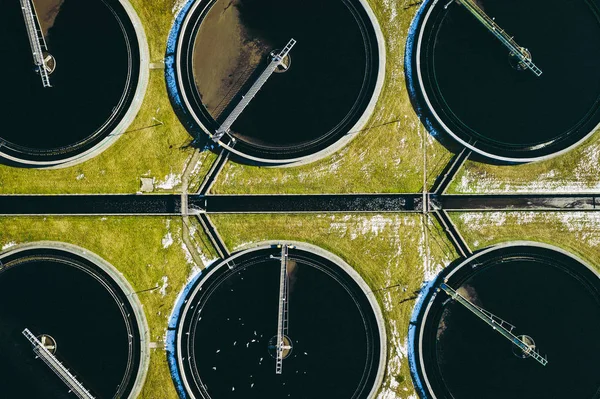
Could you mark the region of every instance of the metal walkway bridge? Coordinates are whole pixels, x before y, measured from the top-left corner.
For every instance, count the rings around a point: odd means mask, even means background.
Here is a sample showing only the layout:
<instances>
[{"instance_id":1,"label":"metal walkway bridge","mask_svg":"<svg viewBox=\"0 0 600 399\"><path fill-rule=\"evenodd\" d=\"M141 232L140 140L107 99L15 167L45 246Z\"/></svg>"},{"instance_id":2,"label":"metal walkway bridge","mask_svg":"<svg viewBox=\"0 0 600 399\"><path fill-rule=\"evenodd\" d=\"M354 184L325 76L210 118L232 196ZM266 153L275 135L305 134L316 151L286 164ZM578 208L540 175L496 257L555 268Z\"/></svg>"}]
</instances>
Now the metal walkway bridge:
<instances>
[{"instance_id":1,"label":"metal walkway bridge","mask_svg":"<svg viewBox=\"0 0 600 399\"><path fill-rule=\"evenodd\" d=\"M291 39L284 48L278 54L274 55L271 61L255 82L246 93L241 100L223 122L212 137L215 142L219 141L223 136L225 134L229 132L231 127L235 121L249 104L258 92L281 63L296 43L296 40Z\"/></svg>"},{"instance_id":2,"label":"metal walkway bridge","mask_svg":"<svg viewBox=\"0 0 600 399\"><path fill-rule=\"evenodd\" d=\"M281 263L280 274L279 309L278 314L278 325L276 347L276 374L282 374L282 365L284 357L284 351L291 349L290 345L286 345L285 338L286 340L288 329L288 284L289 282L288 275L289 245L283 244L281 247L281 254L280 259Z\"/></svg>"},{"instance_id":3,"label":"metal walkway bridge","mask_svg":"<svg viewBox=\"0 0 600 399\"><path fill-rule=\"evenodd\" d=\"M46 62L43 51L48 51L48 49L44 38L34 5L31 0L20 0L23 15L32 52L33 59L41 78L44 87L51 87Z\"/></svg>"},{"instance_id":4,"label":"metal walkway bridge","mask_svg":"<svg viewBox=\"0 0 600 399\"><path fill-rule=\"evenodd\" d=\"M74 375L70 373L62 363L51 353L44 346L27 328L21 333L32 343L34 353L68 386L69 390L75 394L79 399L94 399L90 392L84 388L82 384L78 381Z\"/></svg>"},{"instance_id":5,"label":"metal walkway bridge","mask_svg":"<svg viewBox=\"0 0 600 399\"><path fill-rule=\"evenodd\" d=\"M546 366L548 362L546 358L541 356L537 351L534 346L528 344L522 339L513 334L512 331L515 327L506 322L489 312L475 305L450 287L445 282L440 285L440 289L444 291L453 299L465 307L510 341L516 346L523 351L523 354L534 359L544 366Z\"/></svg>"},{"instance_id":6,"label":"metal walkway bridge","mask_svg":"<svg viewBox=\"0 0 600 399\"><path fill-rule=\"evenodd\" d=\"M525 48L520 46L515 42L513 37L509 35L501 28L497 25L495 21L491 18L476 4L475 0L456 0L457 3L461 4L469 11L497 38L509 49L511 55L517 58L522 66L532 71L538 77L542 75L542 71L533 63L530 52Z\"/></svg>"}]
</instances>

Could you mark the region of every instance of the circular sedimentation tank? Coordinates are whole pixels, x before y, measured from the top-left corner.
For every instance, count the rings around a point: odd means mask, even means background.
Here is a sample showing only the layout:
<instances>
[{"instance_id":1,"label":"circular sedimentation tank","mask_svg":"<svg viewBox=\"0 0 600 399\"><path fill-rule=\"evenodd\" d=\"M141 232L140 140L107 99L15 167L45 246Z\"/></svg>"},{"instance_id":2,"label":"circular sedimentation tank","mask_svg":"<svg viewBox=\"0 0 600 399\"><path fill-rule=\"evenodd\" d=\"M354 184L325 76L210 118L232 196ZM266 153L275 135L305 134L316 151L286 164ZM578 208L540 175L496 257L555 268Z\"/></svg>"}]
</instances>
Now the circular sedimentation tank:
<instances>
[{"instance_id":1,"label":"circular sedimentation tank","mask_svg":"<svg viewBox=\"0 0 600 399\"><path fill-rule=\"evenodd\" d=\"M19 1L0 1L0 35L5 38L3 48L4 60L0 65L0 74L3 78L0 139L0 155L9 163L23 166L46 167L68 166L96 155L117 139L126 129L139 109L148 78L147 43L139 20L128 0L91 0L83 2L75 0L33 0L34 10L37 15L47 49L43 48L51 87L45 87L34 60L23 13Z\"/></svg>"},{"instance_id":2,"label":"circular sedimentation tank","mask_svg":"<svg viewBox=\"0 0 600 399\"><path fill-rule=\"evenodd\" d=\"M72 398L68 386L34 352L34 347L23 333L27 329L68 369L91 395L98 398L135 398L139 393L148 365L145 333L147 329L140 303L130 297L132 291L116 270L82 250L62 244L36 244L6 252L0 255L0 375L0 389L3 398Z\"/></svg>"},{"instance_id":3,"label":"circular sedimentation tank","mask_svg":"<svg viewBox=\"0 0 600 399\"><path fill-rule=\"evenodd\" d=\"M540 160L565 152L581 142L596 130L600 121L600 1L593 0L468 0L490 17L500 30L506 32L542 72L541 76L537 76L511 55L509 49L460 2L430 0L425 2L414 23L417 31L409 39L410 54L406 70L419 108L437 130L445 132L462 144L495 161L522 162Z\"/></svg>"},{"instance_id":4,"label":"circular sedimentation tank","mask_svg":"<svg viewBox=\"0 0 600 399\"><path fill-rule=\"evenodd\" d=\"M344 262L328 253L305 244L289 249L288 274L288 327L284 336L282 374L276 374L276 351L273 347L277 341L281 261L281 249L274 245L266 245L238 253L210 270L195 283L186 296L177 328L176 346L177 367L174 371L188 395L193 398L216 399L251 397L306 398L311 397L374 398L384 373L385 353L385 333L381 313L374 297L362 279Z\"/></svg>"},{"instance_id":5,"label":"circular sedimentation tank","mask_svg":"<svg viewBox=\"0 0 600 399\"><path fill-rule=\"evenodd\" d=\"M485 249L442 273L416 309L415 335L411 339L411 354L415 384L422 397L431 398L473 399L486 398L555 398L596 399L600 393L600 376L596 365L600 354L600 276L581 260L557 248L529 242L518 242ZM443 282L473 304L494 315L496 326L502 323L515 337L519 337L527 346L519 348L442 289ZM536 361L530 350L523 348L531 348L548 361L546 365Z\"/></svg>"},{"instance_id":6,"label":"circular sedimentation tank","mask_svg":"<svg viewBox=\"0 0 600 399\"><path fill-rule=\"evenodd\" d=\"M317 0L295 1L260 0L202 0L192 4L185 17L180 33L176 59L177 85L185 106L198 126L209 136L213 136L226 118L247 93L271 60L269 54L283 49L291 38L298 41L291 50L287 70L272 74L262 88L232 125L230 133L221 138L220 143L247 160L270 164L286 164L312 161L333 152L351 140L365 124L372 112L383 83L385 60L383 37L373 13L364 0Z\"/></svg>"}]
</instances>

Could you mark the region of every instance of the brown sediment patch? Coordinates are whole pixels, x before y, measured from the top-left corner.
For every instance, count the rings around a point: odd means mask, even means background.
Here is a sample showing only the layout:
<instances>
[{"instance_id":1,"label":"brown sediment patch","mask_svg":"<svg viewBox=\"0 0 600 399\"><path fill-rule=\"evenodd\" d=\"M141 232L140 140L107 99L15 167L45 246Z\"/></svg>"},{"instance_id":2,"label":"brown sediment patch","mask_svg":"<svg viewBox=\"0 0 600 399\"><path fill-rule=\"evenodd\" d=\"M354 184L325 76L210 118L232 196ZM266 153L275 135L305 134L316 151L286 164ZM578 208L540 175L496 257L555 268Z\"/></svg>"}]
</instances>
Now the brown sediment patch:
<instances>
[{"instance_id":1,"label":"brown sediment patch","mask_svg":"<svg viewBox=\"0 0 600 399\"><path fill-rule=\"evenodd\" d=\"M482 306L479 299L478 293L476 292L475 288L467 284L463 284L456 290L458 294L465 298L477 306ZM443 312L439 322L437 334L437 339L439 340L448 327L447 322L449 316L451 312L449 308L445 308Z\"/></svg>"},{"instance_id":2,"label":"brown sediment patch","mask_svg":"<svg viewBox=\"0 0 600 399\"><path fill-rule=\"evenodd\" d=\"M218 0L203 20L194 43L193 66L195 81L203 103L212 116L216 119L223 110L272 49L271 45L264 40L253 38L242 24L239 11L240 0Z\"/></svg>"},{"instance_id":3,"label":"brown sediment patch","mask_svg":"<svg viewBox=\"0 0 600 399\"><path fill-rule=\"evenodd\" d=\"M184 32L180 37L178 55L179 89L187 94L184 99L195 121L210 135L225 118L268 64L269 53L281 48L292 38L298 41L291 54L292 66L288 72L271 78L231 127L229 135L220 143L228 147L228 140L235 140L235 153L253 161L277 164L308 161L322 156L340 147L354 136L368 118L382 84L383 68L380 58L384 58L383 48L378 42L380 36L373 23L375 19L364 0L309 0L299 1L263 0L207 0L197 2L186 17Z\"/></svg>"},{"instance_id":4,"label":"brown sediment patch","mask_svg":"<svg viewBox=\"0 0 600 399\"><path fill-rule=\"evenodd\" d=\"M464 284L457 289L457 292L462 296L478 306L482 305L479 300L479 297L475 289L475 288L470 285L466 284Z\"/></svg>"},{"instance_id":5,"label":"brown sediment patch","mask_svg":"<svg viewBox=\"0 0 600 399\"><path fill-rule=\"evenodd\" d=\"M53 26L56 18L64 1L65 0L33 0L43 33L47 40L49 39L48 36L49 31Z\"/></svg>"}]
</instances>

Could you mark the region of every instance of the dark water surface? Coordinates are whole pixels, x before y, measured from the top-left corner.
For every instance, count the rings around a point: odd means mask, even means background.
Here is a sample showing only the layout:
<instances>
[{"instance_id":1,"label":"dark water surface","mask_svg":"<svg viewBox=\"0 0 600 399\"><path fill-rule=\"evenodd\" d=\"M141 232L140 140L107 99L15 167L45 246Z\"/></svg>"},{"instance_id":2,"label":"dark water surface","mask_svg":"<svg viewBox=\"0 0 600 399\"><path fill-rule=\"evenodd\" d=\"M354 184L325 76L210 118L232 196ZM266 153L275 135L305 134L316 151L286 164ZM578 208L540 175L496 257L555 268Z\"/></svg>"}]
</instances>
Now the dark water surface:
<instances>
[{"instance_id":1,"label":"dark water surface","mask_svg":"<svg viewBox=\"0 0 600 399\"><path fill-rule=\"evenodd\" d=\"M238 5L240 21L251 36L246 40L257 40L273 49L281 49L292 37L298 41L291 51L292 65L286 73L273 74L231 128L239 142L236 148L252 153L278 157L272 153L282 153L300 155L317 150L334 142L347 132L361 116L373 92L377 74L378 57L376 39L369 19L362 5L355 0L315 0L293 1L265 0L241 0ZM256 79L251 77L248 84L232 102L232 107ZM208 13L217 12L224 8L215 6ZM256 71L262 71L266 65L266 60Z\"/></svg>"},{"instance_id":2,"label":"dark water surface","mask_svg":"<svg viewBox=\"0 0 600 399\"><path fill-rule=\"evenodd\" d=\"M198 206L210 213L265 212L339 212L343 211L352 212L366 211L373 212L390 212L415 211L418 203L422 196L409 194L405 195L389 194L378 195L360 194L358 195L248 195L244 196L216 195L211 195L207 197L189 197L189 203L193 206Z\"/></svg>"},{"instance_id":3,"label":"dark water surface","mask_svg":"<svg viewBox=\"0 0 600 399\"><path fill-rule=\"evenodd\" d=\"M200 392L206 398L365 398L371 390L378 367L379 339L372 309L356 284L336 266L314 255L291 250L290 274L291 288L289 299L289 335L293 343L293 352L283 363L283 374L275 375L275 360L268 352L268 342L277 332L280 264L278 260L270 260L267 254L277 254L279 250L262 250L260 256L255 253L235 261L237 266L233 272L226 268L203 284L201 293L192 300L195 307L193 318L187 316L185 331L190 331L191 345L183 356L192 356L191 363L195 369L195 392Z\"/></svg>"},{"instance_id":4,"label":"dark water surface","mask_svg":"<svg viewBox=\"0 0 600 399\"><path fill-rule=\"evenodd\" d=\"M301 1L255 0L243 2L240 8L242 21L252 32L265 41L281 48L291 37L298 41L292 52L292 66L288 72L273 76L233 126L233 130L257 142L283 146L314 140L335 127L352 108L362 88L366 66L364 42L360 28L347 6L341 0L307 0Z\"/></svg>"},{"instance_id":5,"label":"dark water surface","mask_svg":"<svg viewBox=\"0 0 600 399\"><path fill-rule=\"evenodd\" d=\"M538 78L530 70L516 71L509 63L508 49L463 7L453 2L444 12L445 1L438 3L428 22L421 59L427 93L440 117L457 135L467 141L478 141L487 150L504 155L503 151L542 151L539 147L550 146L557 150L577 141L591 131L600 121L600 29L599 0L479 0L479 4L518 44L529 49L534 62L544 73Z\"/></svg>"},{"instance_id":6,"label":"dark water surface","mask_svg":"<svg viewBox=\"0 0 600 399\"><path fill-rule=\"evenodd\" d=\"M29 195L17 196L13 195L7 196L0 196L0 214L6 215L10 214L15 215L32 214L36 215L63 214L161 214L181 214L181 197L176 195L101 195L92 195L67 195L51 196Z\"/></svg>"},{"instance_id":7,"label":"dark water surface","mask_svg":"<svg viewBox=\"0 0 600 399\"><path fill-rule=\"evenodd\" d=\"M48 334L57 341L57 357L93 395L100 398L127 397L136 374L139 361L139 344L135 341L130 348L127 325L134 336L138 335L134 320L125 320L117 300L127 302L113 285L105 279L102 272L72 257L46 250L35 250L2 261L5 267L0 269L0 376L0 397L8 399L39 398L72 398L74 394L68 394L68 388L41 360L35 359L31 344L21 333L26 327L35 335ZM132 313L131 309L125 308L125 313ZM127 371L128 363L132 368Z\"/></svg>"},{"instance_id":8,"label":"dark water surface","mask_svg":"<svg viewBox=\"0 0 600 399\"><path fill-rule=\"evenodd\" d=\"M0 34L3 38L3 61L0 65L0 75L3 79L0 113L2 124L0 128L0 139L4 142L2 150L17 153L23 158L43 159L61 157L91 147L108 134L102 128L117 124L122 111L120 102L128 99L124 92L136 86L137 78L137 60L132 60L130 52L137 55L137 42L127 15L117 0L65 0L46 39L50 52L56 59L56 70L50 76L51 88L44 88L38 74L33 71L33 60L19 1L11 0L0 0ZM128 74L132 74L132 81L128 81Z\"/></svg>"},{"instance_id":9,"label":"dark water surface","mask_svg":"<svg viewBox=\"0 0 600 399\"><path fill-rule=\"evenodd\" d=\"M431 329L424 344L424 353L429 357L426 369L438 398L471 399L521 398L526 399L595 399L600 397L600 375L598 367L600 352L600 283L598 277L576 261L570 261L558 254L554 257L551 252L533 254L522 250L503 255L498 254L476 261L476 268L469 272L470 266L465 266L459 282L452 276L449 285L456 289L462 287L472 302L515 326L515 335L526 334L533 338L540 353L549 360L545 367L532 359L523 359L514 355L511 343L465 308L453 301L442 304L448 297L445 293L439 293L427 324Z\"/></svg>"}]
</instances>

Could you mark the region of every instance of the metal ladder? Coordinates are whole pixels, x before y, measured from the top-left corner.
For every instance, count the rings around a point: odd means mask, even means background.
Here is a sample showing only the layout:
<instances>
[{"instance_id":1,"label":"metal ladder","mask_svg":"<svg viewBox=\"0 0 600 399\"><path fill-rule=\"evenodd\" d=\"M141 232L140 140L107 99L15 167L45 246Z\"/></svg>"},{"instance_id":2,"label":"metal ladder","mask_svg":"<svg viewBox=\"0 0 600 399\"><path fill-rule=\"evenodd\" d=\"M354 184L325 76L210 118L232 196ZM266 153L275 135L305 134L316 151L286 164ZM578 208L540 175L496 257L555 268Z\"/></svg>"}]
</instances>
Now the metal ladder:
<instances>
[{"instance_id":1,"label":"metal ladder","mask_svg":"<svg viewBox=\"0 0 600 399\"><path fill-rule=\"evenodd\" d=\"M229 132L231 127L235 121L245 109L251 101L287 55L296 43L296 40L291 39L286 45L278 54L274 56L272 60L266 68L242 98L241 100L222 123L215 133L212 138L215 142L219 141L224 135Z\"/></svg>"},{"instance_id":2,"label":"metal ladder","mask_svg":"<svg viewBox=\"0 0 600 399\"><path fill-rule=\"evenodd\" d=\"M287 336L288 326L288 282L288 272L289 248L293 247L286 244L281 245L280 268L280 279L279 302L277 338L275 346L276 356L276 374L282 374L283 357L283 353L285 349L285 337Z\"/></svg>"},{"instance_id":3,"label":"metal ladder","mask_svg":"<svg viewBox=\"0 0 600 399\"><path fill-rule=\"evenodd\" d=\"M26 328L22 333L32 344L34 353L68 386L69 390L75 394L79 399L96 399L91 394L66 368L53 354L49 352L39 340Z\"/></svg>"},{"instance_id":4,"label":"metal ladder","mask_svg":"<svg viewBox=\"0 0 600 399\"><path fill-rule=\"evenodd\" d=\"M50 81L45 59L44 60L43 50L48 51L47 47L35 9L35 7L30 0L20 0L23 15L32 52L33 59L41 78L44 87L51 87Z\"/></svg>"},{"instance_id":5,"label":"metal ladder","mask_svg":"<svg viewBox=\"0 0 600 399\"><path fill-rule=\"evenodd\" d=\"M505 31L476 4L474 0L456 0L456 2L463 5L469 11L497 38L509 49L511 55L517 57L522 64L534 73L538 77L542 75L542 71L533 62L530 54L527 49L517 44L512 36L508 35Z\"/></svg>"},{"instance_id":6,"label":"metal ladder","mask_svg":"<svg viewBox=\"0 0 600 399\"><path fill-rule=\"evenodd\" d=\"M513 334L512 331L515 327L487 311L477 306L461 295L456 291L444 282L440 284L440 288L444 291L453 299L465 307L503 336L517 346L526 354L531 357L544 366L548 363L547 359L539 354L536 349L529 345L520 338Z\"/></svg>"}]
</instances>

